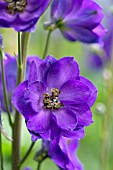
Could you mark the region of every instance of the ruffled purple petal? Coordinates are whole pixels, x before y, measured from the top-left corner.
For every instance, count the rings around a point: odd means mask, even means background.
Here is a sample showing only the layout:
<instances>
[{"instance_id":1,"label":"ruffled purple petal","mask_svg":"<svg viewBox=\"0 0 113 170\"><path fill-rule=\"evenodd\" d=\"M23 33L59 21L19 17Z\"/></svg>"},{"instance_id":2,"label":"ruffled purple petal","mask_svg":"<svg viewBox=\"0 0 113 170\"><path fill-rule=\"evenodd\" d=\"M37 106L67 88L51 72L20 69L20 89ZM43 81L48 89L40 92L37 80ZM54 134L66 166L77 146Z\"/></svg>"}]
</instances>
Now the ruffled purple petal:
<instances>
[{"instance_id":1,"label":"ruffled purple petal","mask_svg":"<svg viewBox=\"0 0 113 170\"><path fill-rule=\"evenodd\" d=\"M60 89L63 84L70 79L74 79L75 77L75 79L79 77L79 70L77 62L75 62L73 57L65 57L63 58L62 58L54 63L51 67L48 73L47 80L47 82L49 89L54 88L58 88Z\"/></svg>"},{"instance_id":2,"label":"ruffled purple petal","mask_svg":"<svg viewBox=\"0 0 113 170\"><path fill-rule=\"evenodd\" d=\"M79 140L85 136L84 128L80 128L82 129L77 129L73 131L69 131L63 130L61 134L62 136L73 139L78 139Z\"/></svg>"},{"instance_id":3,"label":"ruffled purple petal","mask_svg":"<svg viewBox=\"0 0 113 170\"><path fill-rule=\"evenodd\" d=\"M78 100L78 104L80 100L82 101L86 101L86 103L89 98L90 98L91 94L91 91L89 87L84 83L80 82L82 81L76 80L70 80L68 81L61 87L60 91L59 100L61 101L65 100L63 101L72 101L77 103Z\"/></svg>"},{"instance_id":4,"label":"ruffled purple petal","mask_svg":"<svg viewBox=\"0 0 113 170\"><path fill-rule=\"evenodd\" d=\"M26 119L27 119L37 114L36 113L33 109L32 109L29 98L29 93L27 87L28 89L28 81L25 81L22 83L16 88L14 93L12 97L12 102L13 104L16 108L25 118Z\"/></svg>"},{"instance_id":5,"label":"ruffled purple petal","mask_svg":"<svg viewBox=\"0 0 113 170\"><path fill-rule=\"evenodd\" d=\"M87 102L90 107L93 105L96 100L98 92L96 87L94 86L92 82L84 77L80 76L80 81L86 84L88 84L86 85L90 88L91 92L91 95Z\"/></svg>"},{"instance_id":6,"label":"ruffled purple petal","mask_svg":"<svg viewBox=\"0 0 113 170\"><path fill-rule=\"evenodd\" d=\"M59 109L57 112L57 110L53 111L52 112L54 116L53 118L55 119L56 123L61 129L66 130L72 130L76 127L77 123L77 121L76 117L73 113L73 112L68 109L64 108Z\"/></svg>"},{"instance_id":7,"label":"ruffled purple petal","mask_svg":"<svg viewBox=\"0 0 113 170\"><path fill-rule=\"evenodd\" d=\"M36 115L31 117L27 122L27 128L31 131L32 131L36 133L43 133L49 130L49 129L51 125L51 115L50 110L43 110L43 109L39 111Z\"/></svg>"},{"instance_id":8,"label":"ruffled purple petal","mask_svg":"<svg viewBox=\"0 0 113 170\"><path fill-rule=\"evenodd\" d=\"M46 88L43 82L36 81L36 82L31 83L31 85L30 83L28 87L29 93L29 97L32 107L34 110L34 111L38 112L41 107L43 106L43 101L42 103L43 99L43 94L45 93L46 89Z\"/></svg>"}]
</instances>

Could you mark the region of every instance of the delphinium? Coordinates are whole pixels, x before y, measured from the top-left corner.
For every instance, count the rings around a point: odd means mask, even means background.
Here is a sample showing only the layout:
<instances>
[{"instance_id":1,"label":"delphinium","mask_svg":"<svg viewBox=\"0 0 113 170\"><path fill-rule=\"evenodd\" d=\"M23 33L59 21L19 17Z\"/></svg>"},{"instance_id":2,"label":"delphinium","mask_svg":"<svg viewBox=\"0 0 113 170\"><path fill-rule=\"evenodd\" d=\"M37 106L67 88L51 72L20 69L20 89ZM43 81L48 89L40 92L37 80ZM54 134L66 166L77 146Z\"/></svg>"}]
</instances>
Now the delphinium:
<instances>
[{"instance_id":1,"label":"delphinium","mask_svg":"<svg viewBox=\"0 0 113 170\"><path fill-rule=\"evenodd\" d=\"M48 49L51 32L58 28L65 38L70 41L79 41L87 44L98 43L102 43L102 38L105 32L105 30L101 23L103 16L102 10L97 3L91 0L52 0L54 1L46 0L18 0L14 1L4 0L0 2L1 17L0 15L0 27L5 28L13 28L18 33L18 53L13 57L9 54L4 52L2 38L0 40L0 59L1 63L0 74L0 104L2 111L7 112L10 127L12 130L12 139L9 140L12 142L12 170L19 170L31 152L31 151L37 140L41 139L42 143L42 147L39 151L35 151L35 159L38 163L37 170L41 170L41 164L46 158L50 158L60 170L83 170L84 166L79 160L75 152L78 147L79 140L85 136L85 127L90 125L93 121L91 108L97 97L97 89L91 81L81 75L78 63L75 61L73 56L67 56L57 59L48 53ZM45 29L48 30L48 35L43 57L35 56L36 57L31 56L26 59L28 46L29 37L30 33L36 30L36 23L50 4L51 17L51 21L44 24ZM21 149L20 143L21 143L22 118L25 120L26 126L31 136L31 140L32 142L30 147L26 152L25 156L21 159L20 153ZM4 170L3 161L3 157L1 157L1 170ZM30 169L28 164L25 170ZM0 146L2 149L2 143L0 140Z\"/></svg>"}]
</instances>

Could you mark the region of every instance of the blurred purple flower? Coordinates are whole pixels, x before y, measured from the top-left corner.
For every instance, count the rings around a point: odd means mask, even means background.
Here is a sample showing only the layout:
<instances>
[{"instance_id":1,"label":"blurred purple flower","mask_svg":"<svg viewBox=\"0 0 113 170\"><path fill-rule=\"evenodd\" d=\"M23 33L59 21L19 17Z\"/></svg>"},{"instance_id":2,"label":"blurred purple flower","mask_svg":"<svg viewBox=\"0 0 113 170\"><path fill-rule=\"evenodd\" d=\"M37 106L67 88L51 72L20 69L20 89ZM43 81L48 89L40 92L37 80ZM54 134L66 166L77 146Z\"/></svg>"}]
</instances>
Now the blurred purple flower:
<instances>
[{"instance_id":1,"label":"blurred purple flower","mask_svg":"<svg viewBox=\"0 0 113 170\"><path fill-rule=\"evenodd\" d=\"M25 168L23 169L25 170L33 170L31 168L27 167Z\"/></svg>"},{"instance_id":2,"label":"blurred purple flower","mask_svg":"<svg viewBox=\"0 0 113 170\"><path fill-rule=\"evenodd\" d=\"M13 111L12 109L12 105L11 100L12 94L14 90L16 87L16 82L17 72L17 68L16 57L14 57L10 55L7 52L5 55L4 62L5 76L6 80L6 84L8 96L10 104L10 110ZM5 107L4 98L2 84L1 67L0 70L0 95L1 107L3 111L6 111ZM29 65L32 60L32 57L28 57L27 68L26 76L27 78L27 74L29 69Z\"/></svg>"},{"instance_id":3,"label":"blurred purple flower","mask_svg":"<svg viewBox=\"0 0 113 170\"><path fill-rule=\"evenodd\" d=\"M78 141L74 139L74 140L69 139L64 137L60 137L60 138L55 139L49 142L47 142L47 145L48 155L55 164L60 168L62 169L60 170L82 170L84 169L82 164L79 160L76 153L78 146ZM46 141L44 141L45 143L46 145Z\"/></svg>"},{"instance_id":4,"label":"blurred purple flower","mask_svg":"<svg viewBox=\"0 0 113 170\"><path fill-rule=\"evenodd\" d=\"M45 28L47 25L47 27L52 29L59 28L63 36L70 41L80 41L84 43L95 43L100 42L102 36L104 35L105 31L105 30L100 23L103 17L103 14L101 9L94 1L90 0L54 0L52 5L51 8L51 21L52 22L45 24Z\"/></svg>"},{"instance_id":5,"label":"blurred purple flower","mask_svg":"<svg viewBox=\"0 0 113 170\"><path fill-rule=\"evenodd\" d=\"M92 122L92 114L90 108L96 100L97 93L97 89L95 87L90 81L85 78L80 76L79 67L77 63L73 57L65 57L58 60L50 56L43 60L37 58L31 63L29 76L28 80L20 84L16 89L13 95L12 101L17 110L25 117L26 123L28 129L32 135L32 140L34 141L39 138L44 138L45 140L49 140L53 139L59 135L62 135L66 137L82 138L84 134L83 131L84 127L90 125Z\"/></svg>"},{"instance_id":6,"label":"blurred purple flower","mask_svg":"<svg viewBox=\"0 0 113 170\"><path fill-rule=\"evenodd\" d=\"M3 48L3 38L1 32L0 35L0 48Z\"/></svg>"},{"instance_id":7,"label":"blurred purple flower","mask_svg":"<svg viewBox=\"0 0 113 170\"><path fill-rule=\"evenodd\" d=\"M50 2L50 0L0 0L0 13L1 11L0 20L0 27L11 27L15 29L17 31L23 31L21 32L27 31L25 32L33 31L38 20L42 14L46 9L48 6Z\"/></svg>"},{"instance_id":8,"label":"blurred purple flower","mask_svg":"<svg viewBox=\"0 0 113 170\"><path fill-rule=\"evenodd\" d=\"M112 54L113 38L113 22L112 24L113 17L111 13L110 15L110 12L106 14L105 17L105 21L104 25L105 25L108 31L107 32L104 36L103 39L103 46L99 45L100 44L96 45L95 45L88 50L87 53L86 52L89 62L89 67L96 69L102 69L102 67L104 67L109 61L110 63L110 61Z\"/></svg>"}]
</instances>

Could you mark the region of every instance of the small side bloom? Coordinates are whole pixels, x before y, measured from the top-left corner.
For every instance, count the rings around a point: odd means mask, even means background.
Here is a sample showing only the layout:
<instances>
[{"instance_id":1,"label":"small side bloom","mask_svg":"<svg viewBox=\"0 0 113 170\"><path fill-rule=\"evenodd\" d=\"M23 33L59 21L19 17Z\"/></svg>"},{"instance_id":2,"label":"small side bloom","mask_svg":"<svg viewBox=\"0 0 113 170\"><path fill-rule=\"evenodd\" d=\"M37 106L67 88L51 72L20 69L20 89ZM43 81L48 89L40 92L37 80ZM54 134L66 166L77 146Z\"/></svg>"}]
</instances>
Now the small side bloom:
<instances>
[{"instance_id":1,"label":"small side bloom","mask_svg":"<svg viewBox=\"0 0 113 170\"><path fill-rule=\"evenodd\" d=\"M101 21L103 17L103 13L102 10L94 1L90 0L54 0L51 7L51 22L46 25L46 23L45 22L45 27L46 27L53 30L57 28L59 29L62 34L67 40L72 41L80 41L84 43L96 43L101 41L101 37L104 35L105 31L105 30L101 24Z\"/></svg>"},{"instance_id":2,"label":"small side bloom","mask_svg":"<svg viewBox=\"0 0 113 170\"><path fill-rule=\"evenodd\" d=\"M45 60L42 60L37 57L34 61L31 62L30 70L28 80L24 81L18 86L14 92L12 100L13 104L16 108L25 118L27 127L29 131L32 135L32 140L34 141L39 138L42 138L46 140L50 140L55 138L60 135L67 137L70 137L79 139L84 136L84 127L89 126L92 122L92 113L90 109L96 99L97 95L97 90L95 86L88 80L80 75L79 67L77 63L73 57L65 57L58 60L48 55Z\"/></svg>"},{"instance_id":3,"label":"small side bloom","mask_svg":"<svg viewBox=\"0 0 113 170\"><path fill-rule=\"evenodd\" d=\"M47 149L46 147L47 153L48 155L53 162L62 170L84 170L83 165L79 160L77 156L77 155L76 151L77 153L78 144L79 144L77 140L72 140L64 137L60 137L58 138L53 140L49 142L44 141L44 144L45 142Z\"/></svg>"},{"instance_id":4,"label":"small side bloom","mask_svg":"<svg viewBox=\"0 0 113 170\"><path fill-rule=\"evenodd\" d=\"M97 70L101 69L111 61L112 52L113 40L113 25L112 21L113 19L113 15L110 13L105 15L105 20L104 25L106 26L107 30L107 31L103 38L103 46L102 46L99 44L93 45L90 49L89 48L86 52L89 67L90 69L94 68L93 69Z\"/></svg>"},{"instance_id":5,"label":"small side bloom","mask_svg":"<svg viewBox=\"0 0 113 170\"><path fill-rule=\"evenodd\" d=\"M5 28L11 27L15 29L16 31L29 32L34 30L37 22L40 17L46 9L48 6L50 2L50 0L15 0L17 1L13 0L9 1L10 0L0 0L0 14L1 12L0 19L0 27L7 27Z\"/></svg>"}]
</instances>

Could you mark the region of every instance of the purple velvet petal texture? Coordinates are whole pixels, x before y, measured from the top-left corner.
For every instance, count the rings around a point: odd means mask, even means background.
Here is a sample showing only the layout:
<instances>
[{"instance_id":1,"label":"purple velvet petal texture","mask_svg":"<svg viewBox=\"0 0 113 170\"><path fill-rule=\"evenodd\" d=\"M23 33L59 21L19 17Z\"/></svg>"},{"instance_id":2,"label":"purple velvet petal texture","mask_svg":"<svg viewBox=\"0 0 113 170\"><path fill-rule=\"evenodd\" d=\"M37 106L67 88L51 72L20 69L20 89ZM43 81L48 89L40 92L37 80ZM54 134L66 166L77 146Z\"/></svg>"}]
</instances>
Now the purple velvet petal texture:
<instances>
[{"instance_id":1,"label":"purple velvet petal texture","mask_svg":"<svg viewBox=\"0 0 113 170\"><path fill-rule=\"evenodd\" d=\"M48 155L51 159L57 166L63 170L82 170L84 169L82 164L79 160L76 153L75 153L78 147L78 141L74 139L74 140L68 138L62 137L58 137L60 138L57 138L49 142L49 143L45 141L43 141L44 145L45 147L46 145L46 150L48 151Z\"/></svg>"},{"instance_id":2,"label":"purple velvet petal texture","mask_svg":"<svg viewBox=\"0 0 113 170\"><path fill-rule=\"evenodd\" d=\"M50 0L27 0L27 4L24 11L22 12L16 12L14 15L7 12L7 7L8 3L2 0L0 0L0 13L1 11L0 20L0 27L8 27L6 28L10 27L14 28L16 31L29 32L34 31L36 26L36 24L38 20L43 13L46 9L48 6L50 2Z\"/></svg>"},{"instance_id":3,"label":"purple velvet petal texture","mask_svg":"<svg viewBox=\"0 0 113 170\"><path fill-rule=\"evenodd\" d=\"M93 1L91 0L69 0L71 1L65 0L54 0L51 7L51 23L56 25L60 30L62 34L67 40L72 41L80 41L84 43L96 43L101 41L101 37L104 35L105 31L105 30L101 25L101 21L103 17L102 9Z\"/></svg>"},{"instance_id":4,"label":"purple velvet petal texture","mask_svg":"<svg viewBox=\"0 0 113 170\"><path fill-rule=\"evenodd\" d=\"M12 102L16 108L25 118L27 127L32 136L32 140L34 141L42 137L45 140L52 140L60 135L71 138L79 139L84 137L84 127L89 125L93 122L92 119L92 113L90 109L92 105L95 101L97 96L97 92L96 88L90 81L85 78L80 76L79 66L73 57L65 57L58 60L51 56L49 56L44 60L34 58L30 63L30 70L29 75L27 80L21 83L16 89L13 95ZM44 96L47 94L52 97L51 88L57 88L60 92L57 99L51 98L49 99L49 103L55 104L60 101L61 105L58 109L52 108L47 108L44 102L45 100Z\"/></svg>"}]
</instances>

